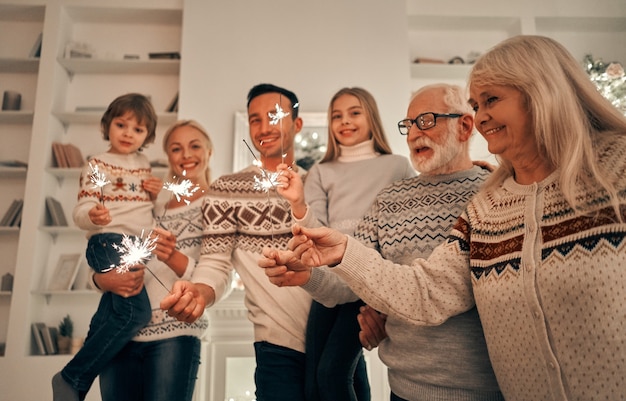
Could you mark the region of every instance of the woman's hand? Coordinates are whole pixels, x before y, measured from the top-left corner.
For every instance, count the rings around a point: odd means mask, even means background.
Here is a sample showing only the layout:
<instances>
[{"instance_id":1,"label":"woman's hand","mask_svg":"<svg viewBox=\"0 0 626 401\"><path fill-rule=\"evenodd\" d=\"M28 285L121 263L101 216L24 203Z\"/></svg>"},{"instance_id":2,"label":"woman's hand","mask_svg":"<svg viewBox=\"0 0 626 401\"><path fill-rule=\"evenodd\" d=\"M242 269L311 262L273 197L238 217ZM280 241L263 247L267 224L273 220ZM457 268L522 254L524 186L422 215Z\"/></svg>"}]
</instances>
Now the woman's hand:
<instances>
[{"instance_id":1,"label":"woman's hand","mask_svg":"<svg viewBox=\"0 0 626 401\"><path fill-rule=\"evenodd\" d=\"M170 269L176 273L178 277L182 277L185 273L189 260L186 255L176 249L176 236L167 230L158 227L152 230L152 235L157 237L155 244L156 246L152 253L158 257L156 258L166 264Z\"/></svg>"},{"instance_id":2,"label":"woman's hand","mask_svg":"<svg viewBox=\"0 0 626 401\"><path fill-rule=\"evenodd\" d=\"M215 300L215 294L212 288L204 284L194 283L184 280L180 280L175 282L169 295L162 299L160 305L161 309L167 311L168 315L173 317L180 321L191 323L195 322L203 314L204 310L207 305L212 305Z\"/></svg>"},{"instance_id":3,"label":"woman's hand","mask_svg":"<svg viewBox=\"0 0 626 401\"><path fill-rule=\"evenodd\" d=\"M302 179L299 174L285 164L283 163L278 165L277 170L280 173L277 179L279 185L277 185L277 192L284 198L290 202L292 213L295 218L301 219L305 216L307 208L304 198L304 191Z\"/></svg>"},{"instance_id":4,"label":"woman's hand","mask_svg":"<svg viewBox=\"0 0 626 401\"><path fill-rule=\"evenodd\" d=\"M154 201L157 197L159 193L163 186L163 181L155 176L150 176L150 177L142 181L142 186L145 191L149 193L150 199Z\"/></svg>"},{"instance_id":5,"label":"woman's hand","mask_svg":"<svg viewBox=\"0 0 626 401\"><path fill-rule=\"evenodd\" d=\"M91 222L96 225L104 226L110 223L111 219L108 208L106 208L103 204L99 203L92 208L88 211L88 216Z\"/></svg>"},{"instance_id":6,"label":"woman's hand","mask_svg":"<svg viewBox=\"0 0 626 401\"><path fill-rule=\"evenodd\" d=\"M294 251L295 258L299 259L306 266L316 267L326 265L335 265L341 262L347 246L347 236L338 231L326 227L314 228L305 228L297 224L293 224L292 231L294 235L288 244L289 249Z\"/></svg>"},{"instance_id":7,"label":"woman's hand","mask_svg":"<svg viewBox=\"0 0 626 401\"><path fill-rule=\"evenodd\" d=\"M93 278L94 284L100 289L105 292L110 292L125 298L138 295L143 287L143 283L145 270L145 266L141 265L136 265L127 272L123 273L119 273L114 269L106 273L94 273Z\"/></svg>"}]
</instances>

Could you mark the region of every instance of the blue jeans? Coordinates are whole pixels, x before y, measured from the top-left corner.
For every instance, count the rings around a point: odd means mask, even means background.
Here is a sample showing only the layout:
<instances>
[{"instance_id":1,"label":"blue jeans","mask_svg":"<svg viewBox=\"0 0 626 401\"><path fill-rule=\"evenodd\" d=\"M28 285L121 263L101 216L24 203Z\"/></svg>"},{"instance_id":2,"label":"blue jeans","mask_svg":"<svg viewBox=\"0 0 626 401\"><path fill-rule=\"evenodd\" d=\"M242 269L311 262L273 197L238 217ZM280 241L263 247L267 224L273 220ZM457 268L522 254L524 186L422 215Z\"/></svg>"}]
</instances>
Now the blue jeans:
<instances>
[{"instance_id":1,"label":"blue jeans","mask_svg":"<svg viewBox=\"0 0 626 401\"><path fill-rule=\"evenodd\" d=\"M294 350L265 342L254 342L256 358L255 380L257 401L304 401L305 354Z\"/></svg>"},{"instance_id":2,"label":"blue jeans","mask_svg":"<svg viewBox=\"0 0 626 401\"><path fill-rule=\"evenodd\" d=\"M191 401L197 376L198 369L200 362L200 340L192 336L179 336L167 339L149 342L129 342L105 368L100 375L100 390L103 401Z\"/></svg>"},{"instance_id":3,"label":"blue jeans","mask_svg":"<svg viewBox=\"0 0 626 401\"><path fill-rule=\"evenodd\" d=\"M349 401L368 401L372 398L362 348L358 335L360 329L357 319L359 309L364 303L359 301L338 305L332 308L328 308L317 302L313 301L308 319L306 337L306 354L307 364L306 391L307 401L332 401L336 400Z\"/></svg>"},{"instance_id":4,"label":"blue jeans","mask_svg":"<svg viewBox=\"0 0 626 401\"><path fill-rule=\"evenodd\" d=\"M392 392L391 391L390 397L390 401L408 401L398 396Z\"/></svg>"},{"instance_id":5,"label":"blue jeans","mask_svg":"<svg viewBox=\"0 0 626 401\"><path fill-rule=\"evenodd\" d=\"M120 265L121 261L121 256L118 250L113 245L121 245L123 238L122 234L112 233L102 233L93 235L89 238L87 248L85 253L87 262L92 269L99 273L105 273Z\"/></svg>"},{"instance_id":6,"label":"blue jeans","mask_svg":"<svg viewBox=\"0 0 626 401\"><path fill-rule=\"evenodd\" d=\"M104 368L135 335L142 328L150 321L151 315L150 303L145 288L139 294L128 298L124 298L109 292L103 294L96 312L92 318L87 336L83 346L61 372L62 377L84 396L88 391L96 377Z\"/></svg>"}]
</instances>

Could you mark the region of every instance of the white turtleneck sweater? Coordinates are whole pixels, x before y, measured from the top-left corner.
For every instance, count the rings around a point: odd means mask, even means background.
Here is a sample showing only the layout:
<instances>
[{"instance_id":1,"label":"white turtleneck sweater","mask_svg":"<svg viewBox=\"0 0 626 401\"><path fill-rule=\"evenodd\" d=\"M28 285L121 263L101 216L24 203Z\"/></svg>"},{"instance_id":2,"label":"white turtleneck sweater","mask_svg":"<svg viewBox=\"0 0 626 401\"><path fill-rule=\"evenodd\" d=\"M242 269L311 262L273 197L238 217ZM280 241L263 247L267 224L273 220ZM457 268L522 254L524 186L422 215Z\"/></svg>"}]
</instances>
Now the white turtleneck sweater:
<instances>
[{"instance_id":1,"label":"white turtleneck sweater","mask_svg":"<svg viewBox=\"0 0 626 401\"><path fill-rule=\"evenodd\" d=\"M380 155L374 151L373 140L369 140L350 147L340 146L341 154L336 160L323 163L316 163L310 170L306 177L304 185L305 199L309 206L308 214L300 221L305 225L311 225L310 221L314 216L323 225L337 229L346 234L352 234L356 226L368 210L379 191L393 182L402 179L415 176L415 172L407 158L397 155Z\"/></svg>"}]
</instances>

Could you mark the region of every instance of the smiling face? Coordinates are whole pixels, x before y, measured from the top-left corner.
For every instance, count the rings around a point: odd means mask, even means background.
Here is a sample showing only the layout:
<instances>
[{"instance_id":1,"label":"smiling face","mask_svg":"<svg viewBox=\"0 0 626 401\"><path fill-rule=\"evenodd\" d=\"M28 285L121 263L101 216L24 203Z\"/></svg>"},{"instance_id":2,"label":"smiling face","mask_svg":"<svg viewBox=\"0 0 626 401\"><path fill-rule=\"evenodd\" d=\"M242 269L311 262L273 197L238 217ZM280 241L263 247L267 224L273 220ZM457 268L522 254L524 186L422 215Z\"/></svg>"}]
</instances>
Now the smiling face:
<instances>
[{"instance_id":1,"label":"smiling face","mask_svg":"<svg viewBox=\"0 0 626 401\"><path fill-rule=\"evenodd\" d=\"M192 126L185 125L177 128L170 134L166 144L166 148L169 164L174 174L178 177L184 177L195 183L202 184L209 184L205 182L205 175L211 153L207 139L199 130Z\"/></svg>"},{"instance_id":2,"label":"smiling face","mask_svg":"<svg viewBox=\"0 0 626 401\"><path fill-rule=\"evenodd\" d=\"M333 103L331 111L331 130L336 141L343 146L352 146L371 139L371 129L365 111L358 98L352 95L346 94L337 98Z\"/></svg>"},{"instance_id":3,"label":"smiling face","mask_svg":"<svg viewBox=\"0 0 626 401\"><path fill-rule=\"evenodd\" d=\"M148 130L145 124L138 122L135 116L132 112L128 112L120 116L113 118L108 129L108 139L110 143L110 147L109 152L116 154L130 154L139 150L143 145L148 134Z\"/></svg>"},{"instance_id":4,"label":"smiling face","mask_svg":"<svg viewBox=\"0 0 626 401\"><path fill-rule=\"evenodd\" d=\"M463 168L469 159L467 147L464 143L469 137L470 132L463 132L463 122L458 119L438 118L434 127L426 130L420 130L416 124L412 125L407 136L407 144L409 148L411 161L414 168L422 174L431 175L447 174ZM413 99L409 106L406 118L413 119L423 113L431 112L444 114L450 112L443 99L437 91L443 90L437 89L422 92Z\"/></svg>"},{"instance_id":5,"label":"smiling face","mask_svg":"<svg viewBox=\"0 0 626 401\"><path fill-rule=\"evenodd\" d=\"M536 139L532 133L530 117L522 93L518 90L510 86L488 85L470 85L470 104L475 112L475 127L487 141L489 151L516 165L525 164L530 160L536 159L538 155Z\"/></svg>"}]
</instances>

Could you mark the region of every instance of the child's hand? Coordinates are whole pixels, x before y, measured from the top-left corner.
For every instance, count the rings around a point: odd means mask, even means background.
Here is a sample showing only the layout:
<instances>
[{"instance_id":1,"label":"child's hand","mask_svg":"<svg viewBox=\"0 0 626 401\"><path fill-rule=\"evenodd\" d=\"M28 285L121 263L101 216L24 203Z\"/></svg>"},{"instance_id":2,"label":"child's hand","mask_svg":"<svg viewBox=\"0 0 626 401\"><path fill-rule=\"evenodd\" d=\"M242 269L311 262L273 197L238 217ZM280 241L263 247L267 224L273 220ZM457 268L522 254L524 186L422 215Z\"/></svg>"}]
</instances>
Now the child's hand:
<instances>
[{"instance_id":1,"label":"child's hand","mask_svg":"<svg viewBox=\"0 0 626 401\"><path fill-rule=\"evenodd\" d=\"M163 186L163 181L155 176L150 176L150 177L142 181L142 186L145 191L148 192L151 200L155 200Z\"/></svg>"},{"instance_id":2,"label":"child's hand","mask_svg":"<svg viewBox=\"0 0 626 401\"><path fill-rule=\"evenodd\" d=\"M277 192L283 197L290 202L291 207L294 217L300 219L304 217L306 213L306 204L304 198L304 192L302 179L298 173L294 171L287 165L285 163L278 165L277 169L280 173L278 179L279 185L277 185Z\"/></svg>"},{"instance_id":3,"label":"child's hand","mask_svg":"<svg viewBox=\"0 0 626 401\"><path fill-rule=\"evenodd\" d=\"M109 211L103 204L98 203L98 204L89 210L88 215L90 219L93 224L103 226L109 224L112 220L110 216Z\"/></svg>"}]
</instances>

